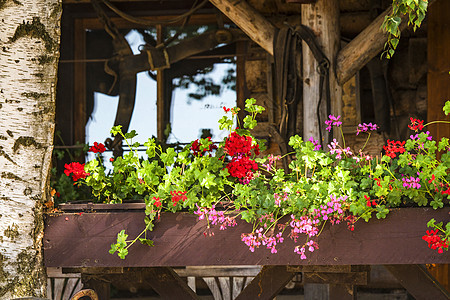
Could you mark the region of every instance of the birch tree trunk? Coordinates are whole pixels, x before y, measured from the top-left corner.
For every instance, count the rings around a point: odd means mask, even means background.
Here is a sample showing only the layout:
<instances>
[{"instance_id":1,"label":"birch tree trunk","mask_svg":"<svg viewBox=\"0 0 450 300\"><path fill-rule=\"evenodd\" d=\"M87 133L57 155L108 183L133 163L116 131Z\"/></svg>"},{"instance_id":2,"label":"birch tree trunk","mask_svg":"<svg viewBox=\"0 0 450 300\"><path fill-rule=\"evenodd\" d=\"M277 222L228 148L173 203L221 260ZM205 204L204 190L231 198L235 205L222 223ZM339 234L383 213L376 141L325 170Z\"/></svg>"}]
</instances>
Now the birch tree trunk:
<instances>
[{"instance_id":1,"label":"birch tree trunk","mask_svg":"<svg viewBox=\"0 0 450 300\"><path fill-rule=\"evenodd\" d=\"M0 299L8 299L29 296L40 297L45 296L46 281L41 249L43 233L43 204L48 198L48 183L54 131L55 93L59 47L61 4L59 0L1 0L0 5L0 179Z\"/></svg>"}]
</instances>

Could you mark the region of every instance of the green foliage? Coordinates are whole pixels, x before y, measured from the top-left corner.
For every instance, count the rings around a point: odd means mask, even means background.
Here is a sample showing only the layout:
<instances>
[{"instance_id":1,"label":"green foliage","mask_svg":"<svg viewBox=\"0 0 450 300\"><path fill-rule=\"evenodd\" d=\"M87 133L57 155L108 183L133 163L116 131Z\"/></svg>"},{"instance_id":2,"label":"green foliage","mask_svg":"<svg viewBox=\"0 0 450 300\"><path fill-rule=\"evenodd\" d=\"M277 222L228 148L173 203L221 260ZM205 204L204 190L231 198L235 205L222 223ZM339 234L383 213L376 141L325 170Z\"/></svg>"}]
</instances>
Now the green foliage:
<instances>
[{"instance_id":1,"label":"green foliage","mask_svg":"<svg viewBox=\"0 0 450 300\"><path fill-rule=\"evenodd\" d=\"M400 26L402 21L401 16L404 15L408 15L408 25L412 25L414 31L420 27L426 15L428 4L428 0L392 0L392 13L386 16L382 24L381 29L388 34L388 39L384 46L384 51L382 55L389 59L393 56L397 47L401 35Z\"/></svg>"},{"instance_id":2,"label":"green foliage","mask_svg":"<svg viewBox=\"0 0 450 300\"><path fill-rule=\"evenodd\" d=\"M135 132L123 134L119 126L113 128L111 132L122 137L132 151L114 160L112 173L105 174L101 154L84 166L84 170L91 175L80 181L90 187L94 196L101 201L115 203L127 198L145 198L146 207L145 228L134 240L128 240L125 231L120 232L116 243L111 246L110 253L117 253L123 259L136 241L153 247L153 241L145 236L153 229L155 218L163 211L175 212L185 210L199 214L201 209L210 210L218 206L224 207L227 215L240 216L242 220L253 224L253 233L264 218L267 228L265 234L274 231L275 226L284 215L296 219L311 216L339 202L339 210L326 218L316 218L321 225L330 217L343 222L345 217L351 225L359 218L369 221L373 216L379 219L386 218L391 208L402 206L422 206L429 205L436 209L441 208L447 203L450 192L449 181L450 155L445 153L439 161L436 156L437 149L449 149L448 139L442 139L438 145L423 131L404 143L397 142L396 147L405 147L402 151L394 147L379 159L374 159L360 151L354 152L335 143L330 152L319 151L314 142L304 140L297 135L290 138L289 145L293 150L288 171L278 167L276 162L282 158L271 156L256 158L257 148L263 145L252 137L249 130L256 126L256 115L262 112L263 108L255 104L255 99L247 99L245 109L248 114L244 119L244 129L233 130L238 109L230 109L232 117L225 116L218 122L232 133L213 151L213 143L208 139L200 139L182 149L164 148L153 139L149 139L145 144L148 159L139 159L136 149L137 145L132 143ZM250 170L241 178L236 170L245 166L242 161L248 162ZM240 153L234 155L235 147L241 147ZM252 170L255 164L259 170Z\"/></svg>"}]
</instances>

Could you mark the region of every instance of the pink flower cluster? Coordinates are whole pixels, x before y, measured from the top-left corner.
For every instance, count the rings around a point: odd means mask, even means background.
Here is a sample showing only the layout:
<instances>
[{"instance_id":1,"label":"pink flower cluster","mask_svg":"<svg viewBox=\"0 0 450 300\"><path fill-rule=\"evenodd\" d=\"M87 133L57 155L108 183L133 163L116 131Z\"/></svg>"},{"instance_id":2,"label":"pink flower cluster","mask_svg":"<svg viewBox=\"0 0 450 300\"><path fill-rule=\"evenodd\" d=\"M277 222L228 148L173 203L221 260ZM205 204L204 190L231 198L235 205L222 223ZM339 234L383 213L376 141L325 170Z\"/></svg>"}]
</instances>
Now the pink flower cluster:
<instances>
[{"instance_id":1,"label":"pink flower cluster","mask_svg":"<svg viewBox=\"0 0 450 300\"><path fill-rule=\"evenodd\" d=\"M330 153L332 154L336 154L336 158L338 159L342 159L342 154L349 156L353 155L352 151L351 151L350 147L348 147L344 149L340 147L336 139L333 139L333 140L328 147L330 149Z\"/></svg>"},{"instance_id":2,"label":"pink flower cluster","mask_svg":"<svg viewBox=\"0 0 450 300\"><path fill-rule=\"evenodd\" d=\"M220 224L220 230L224 230L228 227L233 227L237 224L235 218L230 217L225 215L224 211L219 211L215 210L215 206L214 205L210 208L202 207L197 206L198 210L193 213L199 216L199 220L202 220L206 218L211 225L215 225ZM210 225L208 225L209 229Z\"/></svg>"},{"instance_id":3,"label":"pink flower cluster","mask_svg":"<svg viewBox=\"0 0 450 300\"><path fill-rule=\"evenodd\" d=\"M301 259L305 259L307 258L305 254L306 250L306 246L310 252L314 252L315 249L319 249L319 245L315 242L312 240L310 240L302 246L297 246L294 248L294 252L298 254L299 254Z\"/></svg>"},{"instance_id":4,"label":"pink flower cluster","mask_svg":"<svg viewBox=\"0 0 450 300\"><path fill-rule=\"evenodd\" d=\"M362 124L358 124L357 131L356 135L359 135L360 132L363 132L374 131L378 129L378 126L375 124L370 123L368 124L364 123Z\"/></svg>"},{"instance_id":5,"label":"pink flower cluster","mask_svg":"<svg viewBox=\"0 0 450 300\"><path fill-rule=\"evenodd\" d=\"M331 128L332 126L336 126L338 127L343 123L340 121L339 120L341 116L340 115L336 117L333 115L329 115L329 120L327 120L326 119L325 124L328 125L326 128L327 131L331 132Z\"/></svg>"},{"instance_id":6,"label":"pink flower cluster","mask_svg":"<svg viewBox=\"0 0 450 300\"><path fill-rule=\"evenodd\" d=\"M279 207L281 206L282 201L287 201L289 196L288 195L287 193L283 193L285 194L282 196L276 193L274 194L275 204L275 205Z\"/></svg>"},{"instance_id":7,"label":"pink flower cluster","mask_svg":"<svg viewBox=\"0 0 450 300\"><path fill-rule=\"evenodd\" d=\"M416 178L411 176L410 178L402 177L403 187L408 188L408 189L411 188L419 189L421 186L419 182L420 182L420 178L418 177Z\"/></svg>"},{"instance_id":8,"label":"pink flower cluster","mask_svg":"<svg viewBox=\"0 0 450 300\"><path fill-rule=\"evenodd\" d=\"M320 145L318 140L314 140L314 138L313 137L309 137L311 138L307 141L311 141L309 142L313 143L314 147L315 152L316 151L320 150L321 146L322 145Z\"/></svg>"},{"instance_id":9,"label":"pink flower cluster","mask_svg":"<svg viewBox=\"0 0 450 300\"><path fill-rule=\"evenodd\" d=\"M267 164L262 164L263 167L265 167L267 172L271 171L272 170L274 165L276 161L281 159L282 158L278 155L279 156L273 156L275 155L271 154L268 156L268 160Z\"/></svg>"},{"instance_id":10,"label":"pink flower cluster","mask_svg":"<svg viewBox=\"0 0 450 300\"><path fill-rule=\"evenodd\" d=\"M321 220L325 221L330 220L331 224L339 224L343 220L344 214L342 207L348 197L346 196L337 197L333 195L330 195L330 201L326 204L321 205L319 209L315 209L313 213L307 216L302 216L298 221L292 214L290 225L292 229L291 230L290 236L296 243L300 233L304 233L308 236L308 241L302 246L295 247L294 252L301 255L301 259L306 259L306 246L311 253L318 248L318 244L314 241L309 239L318 235L319 231L318 225L320 224Z\"/></svg>"},{"instance_id":11,"label":"pink flower cluster","mask_svg":"<svg viewBox=\"0 0 450 300\"><path fill-rule=\"evenodd\" d=\"M275 236L267 236L263 232L263 228L261 227L254 232L255 233L244 234L244 232L241 236L241 240L248 246L250 251L253 252L255 251L255 248L259 248L260 245L264 245L271 250L271 253L277 253L276 245L283 242L284 238L282 236L282 232L278 232Z\"/></svg>"}]
</instances>

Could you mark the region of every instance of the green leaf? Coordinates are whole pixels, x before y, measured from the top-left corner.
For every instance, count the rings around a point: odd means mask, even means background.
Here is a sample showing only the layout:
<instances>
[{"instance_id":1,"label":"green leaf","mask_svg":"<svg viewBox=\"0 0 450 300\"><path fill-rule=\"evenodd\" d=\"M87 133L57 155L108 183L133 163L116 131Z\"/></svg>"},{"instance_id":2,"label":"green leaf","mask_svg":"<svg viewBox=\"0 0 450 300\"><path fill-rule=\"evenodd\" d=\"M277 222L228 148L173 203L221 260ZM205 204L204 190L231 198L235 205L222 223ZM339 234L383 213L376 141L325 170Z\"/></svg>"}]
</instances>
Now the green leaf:
<instances>
[{"instance_id":1,"label":"green leaf","mask_svg":"<svg viewBox=\"0 0 450 300\"><path fill-rule=\"evenodd\" d=\"M427 227L434 227L436 221L433 217L427 224Z\"/></svg>"},{"instance_id":2,"label":"green leaf","mask_svg":"<svg viewBox=\"0 0 450 300\"><path fill-rule=\"evenodd\" d=\"M450 101L446 101L444 106L443 108L443 112L444 110L445 115L449 115L450 113Z\"/></svg>"},{"instance_id":3,"label":"green leaf","mask_svg":"<svg viewBox=\"0 0 450 300\"><path fill-rule=\"evenodd\" d=\"M128 250L126 249L121 249L118 251L118 255L121 259L125 259L126 255L128 255Z\"/></svg>"},{"instance_id":4,"label":"green leaf","mask_svg":"<svg viewBox=\"0 0 450 300\"><path fill-rule=\"evenodd\" d=\"M121 131L122 125L116 125L118 126L113 126L110 132L111 134L115 136L120 133L121 133Z\"/></svg>"},{"instance_id":5,"label":"green leaf","mask_svg":"<svg viewBox=\"0 0 450 300\"><path fill-rule=\"evenodd\" d=\"M135 130L131 130L133 131L124 134L126 139L131 139L135 137L136 135L137 137L137 134Z\"/></svg>"},{"instance_id":6,"label":"green leaf","mask_svg":"<svg viewBox=\"0 0 450 300\"><path fill-rule=\"evenodd\" d=\"M139 242L140 240L141 244L146 245L153 247L154 246L154 242L152 240L143 238L139 238Z\"/></svg>"}]
</instances>

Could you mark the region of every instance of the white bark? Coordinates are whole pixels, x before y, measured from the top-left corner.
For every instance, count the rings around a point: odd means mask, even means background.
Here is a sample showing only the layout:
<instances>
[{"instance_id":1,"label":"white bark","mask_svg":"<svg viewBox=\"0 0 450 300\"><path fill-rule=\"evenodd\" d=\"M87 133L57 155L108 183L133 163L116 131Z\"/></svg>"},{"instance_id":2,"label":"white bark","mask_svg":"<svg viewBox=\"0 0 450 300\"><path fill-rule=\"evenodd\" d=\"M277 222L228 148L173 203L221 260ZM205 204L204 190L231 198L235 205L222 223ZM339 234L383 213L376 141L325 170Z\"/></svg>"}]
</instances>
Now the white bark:
<instances>
[{"instance_id":1,"label":"white bark","mask_svg":"<svg viewBox=\"0 0 450 300\"><path fill-rule=\"evenodd\" d=\"M51 160L54 127L55 95L57 63L59 56L59 28L61 9L61 3L57 0L23 0L17 1L7 0L0 7L0 181L0 299L30 296L41 297L45 295L45 272L43 267L41 250L43 231L42 211L44 202L47 198L48 192L47 185Z\"/></svg>"}]
</instances>

